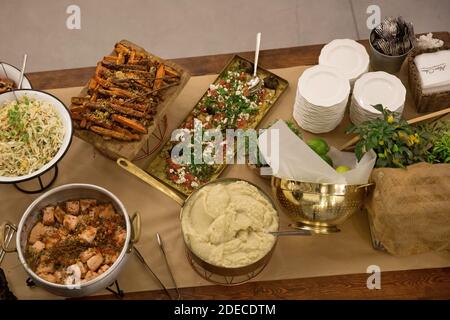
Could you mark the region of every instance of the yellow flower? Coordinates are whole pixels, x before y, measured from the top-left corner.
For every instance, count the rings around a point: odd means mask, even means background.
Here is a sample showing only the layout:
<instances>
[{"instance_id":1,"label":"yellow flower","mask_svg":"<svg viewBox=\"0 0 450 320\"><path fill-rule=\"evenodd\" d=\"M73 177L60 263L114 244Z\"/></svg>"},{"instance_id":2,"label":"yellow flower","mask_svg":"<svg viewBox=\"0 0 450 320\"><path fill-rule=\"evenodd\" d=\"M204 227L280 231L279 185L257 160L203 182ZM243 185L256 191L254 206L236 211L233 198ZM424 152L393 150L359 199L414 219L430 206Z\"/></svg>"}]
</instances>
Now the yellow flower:
<instances>
[{"instance_id":1,"label":"yellow flower","mask_svg":"<svg viewBox=\"0 0 450 320\"><path fill-rule=\"evenodd\" d=\"M379 145L384 145L384 140L380 140L379 143Z\"/></svg>"},{"instance_id":2,"label":"yellow flower","mask_svg":"<svg viewBox=\"0 0 450 320\"><path fill-rule=\"evenodd\" d=\"M390 115L387 117L387 122L390 124L394 122L395 119L394 116Z\"/></svg>"},{"instance_id":3,"label":"yellow flower","mask_svg":"<svg viewBox=\"0 0 450 320\"><path fill-rule=\"evenodd\" d=\"M408 139L408 143L409 145L418 144L420 143L420 138L417 133L413 135L409 135Z\"/></svg>"}]
</instances>

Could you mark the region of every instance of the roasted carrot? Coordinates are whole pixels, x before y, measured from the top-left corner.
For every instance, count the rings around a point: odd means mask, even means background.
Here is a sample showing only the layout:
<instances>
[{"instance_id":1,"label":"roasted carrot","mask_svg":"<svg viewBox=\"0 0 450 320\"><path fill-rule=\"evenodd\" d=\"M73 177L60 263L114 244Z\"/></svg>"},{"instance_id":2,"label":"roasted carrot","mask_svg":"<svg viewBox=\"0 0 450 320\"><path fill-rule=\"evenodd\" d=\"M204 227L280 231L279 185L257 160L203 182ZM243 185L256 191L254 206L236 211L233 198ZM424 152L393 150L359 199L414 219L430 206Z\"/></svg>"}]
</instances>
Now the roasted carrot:
<instances>
[{"instance_id":1,"label":"roasted carrot","mask_svg":"<svg viewBox=\"0 0 450 320\"><path fill-rule=\"evenodd\" d=\"M89 89L94 90L97 88L98 84L94 79L91 79L89 82Z\"/></svg>"},{"instance_id":2,"label":"roasted carrot","mask_svg":"<svg viewBox=\"0 0 450 320\"><path fill-rule=\"evenodd\" d=\"M168 66L164 66L165 70L165 73L170 76L173 77L178 77L179 75L177 71L172 68Z\"/></svg>"},{"instance_id":3,"label":"roasted carrot","mask_svg":"<svg viewBox=\"0 0 450 320\"><path fill-rule=\"evenodd\" d=\"M86 118L83 118L80 123L80 127L83 128L85 128L87 123L87 122Z\"/></svg>"},{"instance_id":4,"label":"roasted carrot","mask_svg":"<svg viewBox=\"0 0 450 320\"><path fill-rule=\"evenodd\" d=\"M154 82L153 90L154 89L158 90L161 86L163 81L162 79L165 75L165 71L164 64L160 64L160 65L157 70L156 75L156 79Z\"/></svg>"},{"instance_id":5,"label":"roasted carrot","mask_svg":"<svg viewBox=\"0 0 450 320\"><path fill-rule=\"evenodd\" d=\"M113 120L123 125L133 129L141 133L147 133L147 129L140 123L136 121L117 114L113 114L112 117Z\"/></svg>"},{"instance_id":6,"label":"roasted carrot","mask_svg":"<svg viewBox=\"0 0 450 320\"><path fill-rule=\"evenodd\" d=\"M103 136L114 138L120 140L126 141L139 140L139 135L133 134L127 134L113 130L108 129L97 126L91 126L89 129L94 132L99 134Z\"/></svg>"}]
</instances>

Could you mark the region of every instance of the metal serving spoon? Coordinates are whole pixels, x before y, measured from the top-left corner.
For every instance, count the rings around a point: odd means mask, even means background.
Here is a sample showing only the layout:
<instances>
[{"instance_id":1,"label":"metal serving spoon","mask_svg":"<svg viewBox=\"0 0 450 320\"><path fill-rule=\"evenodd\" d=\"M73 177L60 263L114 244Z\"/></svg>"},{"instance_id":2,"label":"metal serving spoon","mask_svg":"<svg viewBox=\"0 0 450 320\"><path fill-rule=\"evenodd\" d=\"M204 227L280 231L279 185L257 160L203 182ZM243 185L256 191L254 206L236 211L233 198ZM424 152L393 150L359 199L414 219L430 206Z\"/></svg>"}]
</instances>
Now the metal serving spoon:
<instances>
[{"instance_id":1,"label":"metal serving spoon","mask_svg":"<svg viewBox=\"0 0 450 320\"><path fill-rule=\"evenodd\" d=\"M260 49L261 33L257 33L256 42L255 56L254 65L254 69L253 76L247 83L250 94L251 94L258 90L260 87L262 83L261 79L257 76L257 69L259 54Z\"/></svg>"}]
</instances>

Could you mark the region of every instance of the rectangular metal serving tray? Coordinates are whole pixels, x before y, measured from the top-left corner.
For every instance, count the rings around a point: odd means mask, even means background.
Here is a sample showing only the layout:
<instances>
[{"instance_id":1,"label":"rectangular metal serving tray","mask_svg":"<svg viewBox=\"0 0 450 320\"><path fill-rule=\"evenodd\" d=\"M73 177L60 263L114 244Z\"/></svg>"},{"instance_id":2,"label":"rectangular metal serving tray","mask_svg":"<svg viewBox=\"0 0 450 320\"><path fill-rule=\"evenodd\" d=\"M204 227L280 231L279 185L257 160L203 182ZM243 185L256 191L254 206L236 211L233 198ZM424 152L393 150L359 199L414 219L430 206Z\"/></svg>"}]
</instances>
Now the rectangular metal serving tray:
<instances>
[{"instance_id":1,"label":"rectangular metal serving tray","mask_svg":"<svg viewBox=\"0 0 450 320\"><path fill-rule=\"evenodd\" d=\"M166 178L165 168L166 162L166 148L171 142L169 139L164 145L159 151L159 152L149 165L146 170L150 175L165 185L170 187L182 195L187 196L194 191L193 190L189 190L181 186L174 183ZM251 125L245 129L253 129L257 127L267 113L271 110L273 106L278 100L281 95L285 92L289 85L288 81L265 69L258 67L257 74L263 78L270 75L276 78L279 82L276 92L271 102L263 111L258 113ZM249 62L253 65L254 63L240 56L235 55L227 64L217 77L213 83L216 84L224 73L228 71L233 65L239 61L244 61ZM228 164L222 164L211 176L210 181L217 179L226 167ZM208 89L202 96L193 108L198 105L205 95L208 93ZM179 128L184 123L186 119L191 113L176 127Z\"/></svg>"}]
</instances>

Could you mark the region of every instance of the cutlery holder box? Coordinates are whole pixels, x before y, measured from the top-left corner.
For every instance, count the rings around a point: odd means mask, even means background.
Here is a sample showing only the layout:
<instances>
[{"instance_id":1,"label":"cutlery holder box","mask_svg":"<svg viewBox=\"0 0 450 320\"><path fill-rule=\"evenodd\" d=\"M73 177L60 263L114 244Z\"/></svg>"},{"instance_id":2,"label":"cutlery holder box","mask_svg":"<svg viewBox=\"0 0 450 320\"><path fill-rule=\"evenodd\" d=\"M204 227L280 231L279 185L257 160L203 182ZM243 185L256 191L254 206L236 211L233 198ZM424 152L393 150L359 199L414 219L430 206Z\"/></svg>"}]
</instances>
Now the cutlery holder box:
<instances>
[{"instance_id":1,"label":"cutlery holder box","mask_svg":"<svg viewBox=\"0 0 450 320\"><path fill-rule=\"evenodd\" d=\"M423 93L421 83L419 72L415 63L414 60L415 57L423 53L429 53L436 52L442 50L448 50L449 46L445 44L440 48L421 50L417 48L413 49L408 58L408 73L410 90L414 100L415 105L417 112L422 113L427 113L437 111L448 107L450 99L450 91L445 91L427 94ZM446 67L450 68L450 66Z\"/></svg>"}]
</instances>

